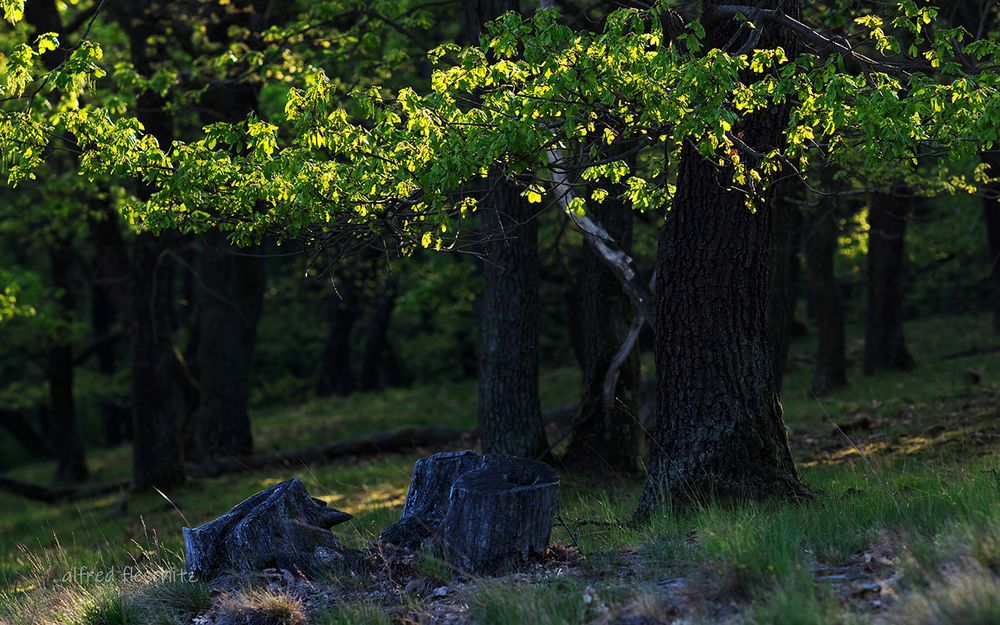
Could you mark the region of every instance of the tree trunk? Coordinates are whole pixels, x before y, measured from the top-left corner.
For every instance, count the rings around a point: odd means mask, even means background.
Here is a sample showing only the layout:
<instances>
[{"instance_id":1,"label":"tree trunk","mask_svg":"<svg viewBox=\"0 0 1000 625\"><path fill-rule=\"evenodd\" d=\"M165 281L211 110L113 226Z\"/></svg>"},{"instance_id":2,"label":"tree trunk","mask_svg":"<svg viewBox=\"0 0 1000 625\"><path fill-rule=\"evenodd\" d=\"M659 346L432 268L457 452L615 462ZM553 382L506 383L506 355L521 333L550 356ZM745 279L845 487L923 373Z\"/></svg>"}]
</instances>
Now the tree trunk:
<instances>
[{"instance_id":1,"label":"tree trunk","mask_svg":"<svg viewBox=\"0 0 1000 625\"><path fill-rule=\"evenodd\" d=\"M790 183L781 183L774 192L775 200L772 204L772 222L770 246L771 258L769 291L768 329L772 354L772 362L775 385L780 395L790 346L793 317L792 282L791 261L793 257L794 233L794 214L798 209L784 197L792 190Z\"/></svg>"},{"instance_id":2,"label":"tree trunk","mask_svg":"<svg viewBox=\"0 0 1000 625\"><path fill-rule=\"evenodd\" d=\"M350 339L353 327L357 318L356 287L351 276L337 283L337 290L332 290L327 299L326 305L328 330L323 352L316 392L321 398L335 394L347 396L355 389L354 378L351 366L351 344Z\"/></svg>"},{"instance_id":3,"label":"tree trunk","mask_svg":"<svg viewBox=\"0 0 1000 625\"><path fill-rule=\"evenodd\" d=\"M639 519L650 514L667 500L690 501L713 497L759 498L803 495L808 490L799 482L788 444L776 387L768 331L768 300L773 193L755 214L746 209L743 195L728 190L730 171L721 171L688 143L683 149L674 204L659 235L655 347L657 390L657 424L646 483L637 511ZM740 124L744 142L764 153L781 145L789 111L783 106L759 112ZM734 27L728 24L714 24L707 45L721 47L734 36ZM763 49L779 45L791 51L795 45L778 30L768 30L758 43ZM779 8L795 16L799 3L785 0Z\"/></svg>"},{"instance_id":4,"label":"tree trunk","mask_svg":"<svg viewBox=\"0 0 1000 625\"><path fill-rule=\"evenodd\" d=\"M144 232L137 237L135 247L136 282L133 287L132 376L133 426L134 449L133 460L133 482L136 488L155 486L161 488L171 487L184 481L181 429L187 414L186 402L178 381L169 314L173 265L164 255L168 245L163 239Z\"/></svg>"},{"instance_id":5,"label":"tree trunk","mask_svg":"<svg viewBox=\"0 0 1000 625\"><path fill-rule=\"evenodd\" d=\"M910 370L915 363L906 345L903 330L903 300L904 246L908 206L917 200L909 189L897 184L890 193L873 195L869 212L869 247L867 259L868 271L868 302L863 372L868 375L887 369Z\"/></svg>"},{"instance_id":6,"label":"tree trunk","mask_svg":"<svg viewBox=\"0 0 1000 625\"><path fill-rule=\"evenodd\" d=\"M812 392L820 397L846 385L845 319L841 298L835 275L835 258L839 226L835 200L827 198L814 208L815 212L810 215L810 226L806 234L806 257L810 293L814 304L818 338L818 343L811 386Z\"/></svg>"},{"instance_id":7,"label":"tree trunk","mask_svg":"<svg viewBox=\"0 0 1000 625\"><path fill-rule=\"evenodd\" d=\"M626 340L632 323L634 307L616 277L588 244L583 243L579 270L580 306L572 314L580 319L583 389L580 410L581 425L573 437L565 459L573 463L626 472L636 471L644 452L644 437L638 422L638 387L641 381L641 373L638 349L633 349L619 370L613 405L604 406L603 389L605 378L613 359ZM619 200L609 197L604 204L591 209L610 235L625 249L629 248L632 230L632 216L629 207Z\"/></svg>"},{"instance_id":8,"label":"tree trunk","mask_svg":"<svg viewBox=\"0 0 1000 625\"><path fill-rule=\"evenodd\" d=\"M388 334L397 293L397 280L395 276L388 276L385 281L377 299L375 310L366 332L365 348L360 377L360 386L362 390L377 390L390 384L389 378L398 378L398 363L393 362L395 357L388 339Z\"/></svg>"},{"instance_id":9,"label":"tree trunk","mask_svg":"<svg viewBox=\"0 0 1000 625\"><path fill-rule=\"evenodd\" d=\"M538 389L538 366L539 258L537 244L537 224L534 219L534 210L520 195L519 191L496 168L491 174L488 195L481 200L479 212L483 231L488 238L484 246L483 274L485 285L478 302L480 330L480 358L478 414L484 452L537 458L546 452L547 443L542 422Z\"/></svg>"},{"instance_id":10,"label":"tree trunk","mask_svg":"<svg viewBox=\"0 0 1000 625\"><path fill-rule=\"evenodd\" d=\"M116 371L116 340L101 340L112 333L115 322L115 314L111 299L107 291L96 281L91 288L92 325L94 337L99 343L95 350L98 369L104 389L113 388L113 381ZM110 448L122 444L129 433L129 424L128 411L106 395L101 398L99 407L104 444Z\"/></svg>"},{"instance_id":11,"label":"tree trunk","mask_svg":"<svg viewBox=\"0 0 1000 625\"><path fill-rule=\"evenodd\" d=\"M88 474L82 441L77 426L74 401L74 367L71 331L73 308L73 297L70 275L74 254L71 244L67 241L59 241L53 245L50 253L52 266L53 284L56 290L57 323L48 350L48 364L47 371L50 395L52 448L58 461L54 480L58 483L76 483L85 480Z\"/></svg>"},{"instance_id":12,"label":"tree trunk","mask_svg":"<svg viewBox=\"0 0 1000 625\"><path fill-rule=\"evenodd\" d=\"M483 270L485 287L478 301L480 337L479 401L478 414L484 452L535 458L545 454L547 443L541 417L538 389L538 367L539 257L534 209L521 197L518 188L506 180L500 167L496 165L490 173L488 191L480 201L481 228L485 236ZM465 23L464 34L467 41L476 43L485 23L507 11L518 10L518 0L473 0L462 4Z\"/></svg>"},{"instance_id":13,"label":"tree trunk","mask_svg":"<svg viewBox=\"0 0 1000 625\"><path fill-rule=\"evenodd\" d=\"M988 251L991 292L991 301L993 317L993 327L995 332L1000 333L1000 182L993 182L987 187L983 202L984 214L987 236ZM989 175L1000 180L1000 151L994 151L981 153L982 161L990 166Z\"/></svg>"},{"instance_id":14,"label":"tree trunk","mask_svg":"<svg viewBox=\"0 0 1000 625\"><path fill-rule=\"evenodd\" d=\"M199 452L210 456L245 455L253 452L251 424L247 406L252 361L265 284L263 260L253 255L254 249L238 253L221 232L215 230L205 234L202 261L198 352L200 401L194 416Z\"/></svg>"}]
</instances>

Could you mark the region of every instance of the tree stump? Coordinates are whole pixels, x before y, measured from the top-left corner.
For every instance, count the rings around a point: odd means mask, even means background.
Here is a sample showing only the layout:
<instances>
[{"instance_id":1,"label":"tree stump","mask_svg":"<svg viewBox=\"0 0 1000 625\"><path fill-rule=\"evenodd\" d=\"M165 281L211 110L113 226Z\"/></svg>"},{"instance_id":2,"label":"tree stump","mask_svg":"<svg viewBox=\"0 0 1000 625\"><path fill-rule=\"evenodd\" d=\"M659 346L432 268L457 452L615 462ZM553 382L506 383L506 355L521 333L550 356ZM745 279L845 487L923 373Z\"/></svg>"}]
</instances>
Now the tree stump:
<instances>
[{"instance_id":1,"label":"tree stump","mask_svg":"<svg viewBox=\"0 0 1000 625\"><path fill-rule=\"evenodd\" d=\"M248 573L274 568L313 573L346 563L347 555L341 543L329 530L333 526L351 519L351 515L326 506L325 502L311 497L298 478L281 483L258 493L238 504L221 517L196 528L183 528L186 555L185 566L187 574L201 578L211 578L225 572Z\"/></svg>"},{"instance_id":2,"label":"tree stump","mask_svg":"<svg viewBox=\"0 0 1000 625\"><path fill-rule=\"evenodd\" d=\"M380 544L415 551L432 537L435 546L448 562L463 572L490 575L506 573L519 567L535 555L541 556L547 547L554 517L558 508L559 476L554 469L542 462L501 455L479 455L469 451L440 454L416 462L402 518L380 536Z\"/></svg>"},{"instance_id":3,"label":"tree stump","mask_svg":"<svg viewBox=\"0 0 1000 625\"><path fill-rule=\"evenodd\" d=\"M418 551L424 542L435 535L447 512L452 485L461 475L481 466L482 458L474 451L440 453L416 461L400 521L383 531L378 540L379 544L411 551Z\"/></svg>"}]
</instances>

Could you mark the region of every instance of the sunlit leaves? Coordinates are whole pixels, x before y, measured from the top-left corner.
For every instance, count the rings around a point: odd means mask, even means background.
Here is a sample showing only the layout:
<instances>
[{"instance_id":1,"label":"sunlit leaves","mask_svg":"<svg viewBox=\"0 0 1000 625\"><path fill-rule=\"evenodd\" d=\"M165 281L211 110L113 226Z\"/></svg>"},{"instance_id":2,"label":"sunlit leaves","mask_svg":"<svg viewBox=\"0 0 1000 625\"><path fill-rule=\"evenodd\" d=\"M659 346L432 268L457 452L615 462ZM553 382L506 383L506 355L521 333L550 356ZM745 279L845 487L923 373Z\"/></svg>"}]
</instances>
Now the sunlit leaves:
<instances>
[{"instance_id":1,"label":"sunlit leaves","mask_svg":"<svg viewBox=\"0 0 1000 625\"><path fill-rule=\"evenodd\" d=\"M863 31L867 49L909 57L912 71L886 71L886 66L847 71L841 58L806 54L790 59L784 49L759 48L743 54L704 48L705 27L693 22L682 36L669 42L659 21L636 9L614 12L602 32L572 31L550 9L526 18L509 13L488 28L478 46L441 45L428 56L434 67L428 90L384 85L396 53L383 50L370 32L313 28L314 24L355 11L366 11L371 24L384 23L390 2L316 1L301 19L264 33L262 50L253 49L239 36L197 63L207 77L241 71L286 93L282 114L207 126L202 137L162 146L138 125L122 97L115 104L78 102L104 74L100 47L85 41L47 81L60 99L53 114L37 96L26 113L0 115L0 171L14 184L40 166L48 136L65 131L78 138L81 170L88 177L123 176L139 178L156 190L148 203L133 203L126 213L141 228L200 230L222 222L236 240L252 242L268 231L284 236L326 236L330 231L368 233L386 227L412 247L444 248L455 233L454 225L475 212L474 193L492 171L517 181L527 202L543 205L556 169L589 188L569 203L570 212L583 215L589 202L601 204L613 193L638 211L669 208L682 147L691 146L719 167L719 181L746 195L751 207L776 176L808 170L813 162L832 162L864 182L901 178L927 189L971 189L983 177L942 167L931 175L917 171L914 160L929 151L957 164L996 142L1000 116L997 72L971 72L962 66L971 58L996 65L1000 52L997 42L978 42L961 49L964 33L935 26L935 12L904 0L896 17L861 16L850 28ZM5 95L21 96L40 83L38 56L59 43L44 37L9 52L0 76ZM147 77L118 64L111 78L120 90L173 95L190 79L168 65ZM747 144L746 128L778 104L791 108L782 146ZM363 76L353 89L336 73L337 64L314 65L308 61L352 54L363 60L351 70ZM907 50L903 53L898 31L906 33Z\"/></svg>"},{"instance_id":2,"label":"sunlit leaves","mask_svg":"<svg viewBox=\"0 0 1000 625\"><path fill-rule=\"evenodd\" d=\"M13 24L23 19L24 8L25 0L0 0L0 8L3 12L3 18Z\"/></svg>"}]
</instances>

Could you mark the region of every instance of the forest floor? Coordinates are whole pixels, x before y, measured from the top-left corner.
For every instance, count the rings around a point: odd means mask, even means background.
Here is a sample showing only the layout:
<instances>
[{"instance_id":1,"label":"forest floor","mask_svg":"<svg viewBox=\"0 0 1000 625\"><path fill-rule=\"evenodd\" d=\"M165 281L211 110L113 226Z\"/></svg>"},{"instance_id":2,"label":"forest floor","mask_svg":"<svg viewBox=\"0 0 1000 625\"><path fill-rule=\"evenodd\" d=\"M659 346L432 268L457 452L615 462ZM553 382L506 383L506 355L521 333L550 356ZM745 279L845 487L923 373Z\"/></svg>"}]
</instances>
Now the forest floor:
<instances>
[{"instance_id":1,"label":"forest floor","mask_svg":"<svg viewBox=\"0 0 1000 625\"><path fill-rule=\"evenodd\" d=\"M313 495L356 517L335 531L348 545L365 546L399 516L414 460L441 448L342 460L322 466L278 468L197 480L166 494L116 494L52 506L0 494L0 622L96 625L153 624L448 623L514 624L601 623L812 623L1000 624L1000 343L984 315L929 319L907 324L908 339L920 366L914 371L863 377L852 367L850 387L819 401L807 392L813 336L795 340L783 400L792 448L804 480L822 494L805 504L774 503L667 510L640 527L628 523L642 482L633 477L563 475L560 517L549 556L521 573L497 579L462 579L429 555L412 561L406 575L345 576L307 582L279 574L246 581L244 588L221 594L203 584L177 580L183 561L180 528L209 521L254 492L291 477L300 477ZM254 426L258 447L264 451L286 450L404 426L474 427L475 389L470 382L309 401L299 406L256 411ZM97 484L128 478L130 449L93 450L89 459ZM572 368L545 373L541 381L544 403L550 408L572 400L579 382ZM54 467L40 462L8 472L13 477L45 484ZM860 362L861 340L853 337L848 348L852 363Z\"/></svg>"}]
</instances>

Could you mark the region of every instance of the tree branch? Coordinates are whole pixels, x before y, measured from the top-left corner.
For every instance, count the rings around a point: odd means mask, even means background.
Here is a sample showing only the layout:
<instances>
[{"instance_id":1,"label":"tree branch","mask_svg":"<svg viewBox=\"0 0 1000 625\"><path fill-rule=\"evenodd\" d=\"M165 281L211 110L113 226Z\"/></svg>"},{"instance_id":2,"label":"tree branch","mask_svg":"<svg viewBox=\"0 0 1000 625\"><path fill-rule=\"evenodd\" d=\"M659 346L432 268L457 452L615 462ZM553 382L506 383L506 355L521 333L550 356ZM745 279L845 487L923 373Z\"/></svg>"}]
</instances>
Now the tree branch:
<instances>
[{"instance_id":1,"label":"tree branch","mask_svg":"<svg viewBox=\"0 0 1000 625\"><path fill-rule=\"evenodd\" d=\"M568 209L575 196L572 186L568 181L566 173L558 168L553 168L551 181L554 194L561 207L583 233L586 241L597 253L606 266L610 269L622 285L623 290L633 303L639 314L655 332L653 325L654 314L652 293L638 281L638 273L632 259L617 243L600 223L588 216L578 216ZM560 160L555 149L549 149L548 156L550 164L554 165Z\"/></svg>"},{"instance_id":2,"label":"tree branch","mask_svg":"<svg viewBox=\"0 0 1000 625\"><path fill-rule=\"evenodd\" d=\"M899 67L878 61L855 51L844 37L827 37L804 23L776 9L766 9L758 7L742 5L717 5L710 9L710 16L729 17L745 16L749 21L769 22L792 31L816 47L819 52L834 51L846 60L869 68L883 71L889 74L906 77L907 73Z\"/></svg>"}]
</instances>

